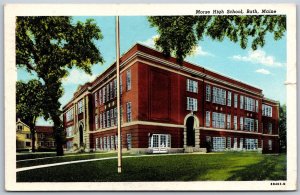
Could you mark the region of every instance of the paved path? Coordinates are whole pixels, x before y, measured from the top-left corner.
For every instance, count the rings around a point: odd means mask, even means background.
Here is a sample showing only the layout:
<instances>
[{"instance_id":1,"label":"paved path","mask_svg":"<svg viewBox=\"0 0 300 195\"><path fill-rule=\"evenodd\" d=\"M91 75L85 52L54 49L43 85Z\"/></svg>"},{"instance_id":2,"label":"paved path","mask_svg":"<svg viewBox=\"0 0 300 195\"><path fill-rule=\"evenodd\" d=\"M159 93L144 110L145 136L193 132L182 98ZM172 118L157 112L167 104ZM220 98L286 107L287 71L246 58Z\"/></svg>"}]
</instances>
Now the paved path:
<instances>
[{"instance_id":1,"label":"paved path","mask_svg":"<svg viewBox=\"0 0 300 195\"><path fill-rule=\"evenodd\" d=\"M65 165L72 164L88 162L96 161L109 160L113 159L117 159L117 157L103 157L105 158L88 159L84 160L80 160L64 162L49 164L40 165L32 166L29 167L17 168L16 172L26 171L36 169L45 168L49 167ZM125 156L121 157L124 159L125 158L144 157L159 156L182 155L185 155L196 154L194 153L178 153L174 154L158 154L148 155L129 156ZM205 154L207 153L203 153L201 154Z\"/></svg>"},{"instance_id":2,"label":"paved path","mask_svg":"<svg viewBox=\"0 0 300 195\"><path fill-rule=\"evenodd\" d=\"M42 157L38 158L28 159L17 160L17 162L31 161L38 160L46 159L61 158L69 157L78 156L86 156L91 155L100 154L102 153L94 153L92 154L79 154L81 155L77 154L72 155L58 156ZM103 154L105 154L104 152Z\"/></svg>"}]
</instances>

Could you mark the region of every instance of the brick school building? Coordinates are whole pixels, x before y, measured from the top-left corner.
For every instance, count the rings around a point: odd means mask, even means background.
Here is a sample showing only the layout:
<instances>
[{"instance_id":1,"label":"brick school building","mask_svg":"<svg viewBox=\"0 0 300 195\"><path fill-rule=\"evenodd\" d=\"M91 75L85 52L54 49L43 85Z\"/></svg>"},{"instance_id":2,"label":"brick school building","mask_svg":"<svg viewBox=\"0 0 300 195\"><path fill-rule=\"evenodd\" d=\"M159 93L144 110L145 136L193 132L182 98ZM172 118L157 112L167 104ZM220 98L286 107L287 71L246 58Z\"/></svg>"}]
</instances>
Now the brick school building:
<instances>
[{"instance_id":1,"label":"brick school building","mask_svg":"<svg viewBox=\"0 0 300 195\"><path fill-rule=\"evenodd\" d=\"M160 52L137 43L121 57L120 64L121 79L120 83L121 93L121 115L122 149L134 152L143 152L154 153L208 151L255 150L265 153L277 153L279 149L279 130L278 126L279 116L279 102L264 97L262 90L242 82L209 70L203 67L186 62L179 65L174 57L167 58ZM73 97L63 108L63 118L67 139L66 150L76 150L80 148L87 150L116 150L117 146L116 69L113 63L108 69L91 82L86 83L78 88Z\"/></svg>"}]
</instances>

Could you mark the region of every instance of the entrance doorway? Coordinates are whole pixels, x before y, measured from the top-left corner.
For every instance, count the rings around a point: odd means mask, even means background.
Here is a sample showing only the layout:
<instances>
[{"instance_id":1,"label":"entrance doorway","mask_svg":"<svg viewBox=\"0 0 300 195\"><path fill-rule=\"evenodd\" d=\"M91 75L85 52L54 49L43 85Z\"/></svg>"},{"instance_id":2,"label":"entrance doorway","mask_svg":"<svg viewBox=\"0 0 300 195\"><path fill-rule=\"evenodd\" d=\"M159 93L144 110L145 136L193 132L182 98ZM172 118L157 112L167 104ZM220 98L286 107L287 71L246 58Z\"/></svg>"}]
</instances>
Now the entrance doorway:
<instances>
[{"instance_id":1,"label":"entrance doorway","mask_svg":"<svg viewBox=\"0 0 300 195\"><path fill-rule=\"evenodd\" d=\"M187 133L186 131L187 137L187 146L190 146L195 147L195 135L194 122L194 118L195 117L191 116L187 119L186 125Z\"/></svg>"},{"instance_id":2,"label":"entrance doorway","mask_svg":"<svg viewBox=\"0 0 300 195\"><path fill-rule=\"evenodd\" d=\"M80 146L83 146L83 126L84 125L80 124L79 131L79 138L80 138L79 142Z\"/></svg>"}]
</instances>

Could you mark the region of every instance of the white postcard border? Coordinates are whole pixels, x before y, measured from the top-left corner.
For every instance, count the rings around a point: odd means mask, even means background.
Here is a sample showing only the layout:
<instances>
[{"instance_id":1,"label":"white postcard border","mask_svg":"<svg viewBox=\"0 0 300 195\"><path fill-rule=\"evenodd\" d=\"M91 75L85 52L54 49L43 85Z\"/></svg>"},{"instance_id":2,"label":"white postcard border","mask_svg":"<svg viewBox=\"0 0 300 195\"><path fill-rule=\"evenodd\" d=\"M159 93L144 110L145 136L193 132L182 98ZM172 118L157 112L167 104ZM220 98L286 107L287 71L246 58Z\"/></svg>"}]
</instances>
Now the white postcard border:
<instances>
[{"instance_id":1,"label":"white postcard border","mask_svg":"<svg viewBox=\"0 0 300 195\"><path fill-rule=\"evenodd\" d=\"M187 4L10 4L5 6L4 35L4 49L5 65L4 94L5 98L4 102L5 110L5 184L6 190L15 191L85 191L93 190L110 191L115 191L119 190L124 191L160 191L164 190L179 191L202 191L211 190L215 191L238 190L256 191L275 190L295 190L297 183L297 137L296 70L296 6L291 4ZM286 83L287 87L287 155L287 176L286 185L270 185L271 181L216 181L182 182L94 182L84 183L80 182L52 183L24 183L16 182L16 151L15 140L15 109L15 91L15 83L17 79L16 73L15 48L15 16L61 16L65 15L70 16L98 16L129 15L133 16L144 15L194 15L197 9L213 10L214 9L224 9L222 10L233 9L273 9L278 11L275 15L282 14L287 15L287 79Z\"/></svg>"}]
</instances>

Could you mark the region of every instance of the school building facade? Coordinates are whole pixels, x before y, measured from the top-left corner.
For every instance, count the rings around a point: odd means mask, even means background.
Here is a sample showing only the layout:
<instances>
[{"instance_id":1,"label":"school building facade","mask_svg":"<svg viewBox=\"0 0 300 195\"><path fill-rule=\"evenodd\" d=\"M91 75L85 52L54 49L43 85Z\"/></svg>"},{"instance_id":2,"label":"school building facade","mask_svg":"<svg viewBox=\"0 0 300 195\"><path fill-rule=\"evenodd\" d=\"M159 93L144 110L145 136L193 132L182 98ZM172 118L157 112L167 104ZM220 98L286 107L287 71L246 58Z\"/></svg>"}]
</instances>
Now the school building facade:
<instances>
[{"instance_id":1,"label":"school building facade","mask_svg":"<svg viewBox=\"0 0 300 195\"><path fill-rule=\"evenodd\" d=\"M137 43L121 57L120 64L121 113L122 149L134 152L164 153L171 152L217 151L234 150L256 150L265 153L277 153L279 149L279 103L264 97L262 90L242 82L214 72L200 66L185 62L179 65L173 57L167 58L160 52ZM63 118L67 141L66 150L76 150L80 148L87 150L117 150L117 136L116 69L114 63L103 73L92 82L86 83L78 88L73 97L63 108Z\"/></svg>"}]
</instances>

